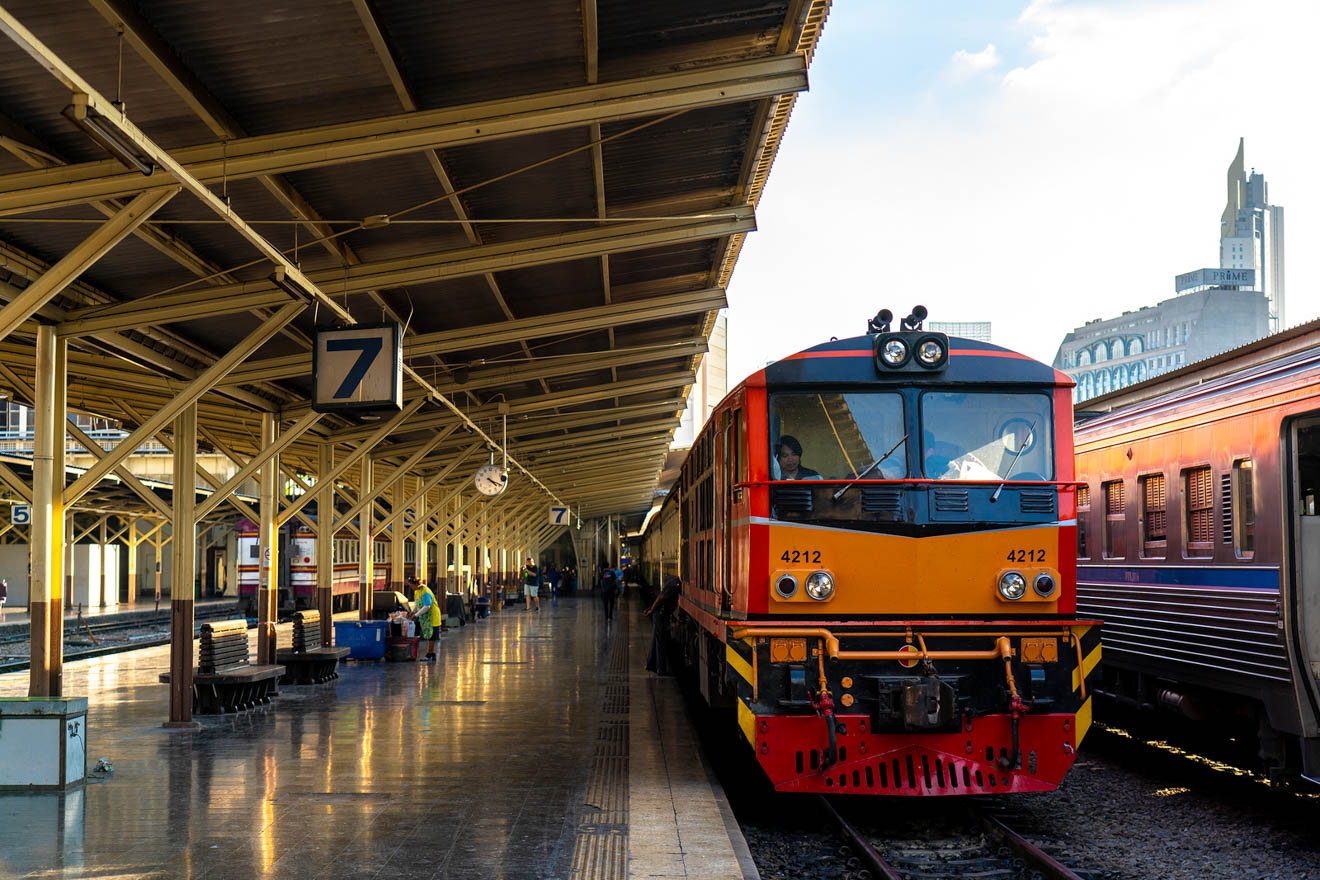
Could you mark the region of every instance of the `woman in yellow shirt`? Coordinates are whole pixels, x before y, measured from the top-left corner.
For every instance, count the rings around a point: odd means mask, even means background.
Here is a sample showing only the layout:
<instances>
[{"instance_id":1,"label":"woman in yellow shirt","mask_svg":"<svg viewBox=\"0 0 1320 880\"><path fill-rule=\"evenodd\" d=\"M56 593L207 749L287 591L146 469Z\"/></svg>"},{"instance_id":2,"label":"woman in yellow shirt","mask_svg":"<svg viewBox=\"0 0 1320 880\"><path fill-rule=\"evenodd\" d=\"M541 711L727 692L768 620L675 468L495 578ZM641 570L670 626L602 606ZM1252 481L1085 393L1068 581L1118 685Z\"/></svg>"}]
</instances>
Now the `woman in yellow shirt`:
<instances>
[{"instance_id":1,"label":"woman in yellow shirt","mask_svg":"<svg viewBox=\"0 0 1320 880\"><path fill-rule=\"evenodd\" d=\"M421 637L428 641L426 660L434 662L437 658L435 651L435 633L441 627L442 615L434 593L414 577L409 580L414 587L414 600L415 604L414 619L418 622L421 632Z\"/></svg>"}]
</instances>

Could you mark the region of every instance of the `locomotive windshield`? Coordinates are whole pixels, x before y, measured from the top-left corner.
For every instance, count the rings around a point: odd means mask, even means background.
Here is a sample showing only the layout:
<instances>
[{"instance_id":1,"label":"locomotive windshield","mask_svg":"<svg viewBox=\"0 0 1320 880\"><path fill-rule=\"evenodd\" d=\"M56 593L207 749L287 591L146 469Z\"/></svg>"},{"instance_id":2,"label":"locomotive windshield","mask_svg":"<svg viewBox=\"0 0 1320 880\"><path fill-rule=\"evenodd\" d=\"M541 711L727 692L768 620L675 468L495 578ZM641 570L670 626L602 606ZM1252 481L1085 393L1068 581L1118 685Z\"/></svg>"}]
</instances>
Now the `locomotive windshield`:
<instances>
[{"instance_id":1,"label":"locomotive windshield","mask_svg":"<svg viewBox=\"0 0 1320 880\"><path fill-rule=\"evenodd\" d=\"M1047 395L1030 393L928 392L921 396L922 456L923 474L926 478L945 480L1051 480L1054 476L1052 438L1051 400Z\"/></svg>"},{"instance_id":2,"label":"locomotive windshield","mask_svg":"<svg viewBox=\"0 0 1320 880\"><path fill-rule=\"evenodd\" d=\"M888 392L814 392L775 394L771 403L771 478L775 480L832 480L856 478L864 474L866 479L893 479L907 477L908 471L904 437L903 401L899 394Z\"/></svg>"}]
</instances>

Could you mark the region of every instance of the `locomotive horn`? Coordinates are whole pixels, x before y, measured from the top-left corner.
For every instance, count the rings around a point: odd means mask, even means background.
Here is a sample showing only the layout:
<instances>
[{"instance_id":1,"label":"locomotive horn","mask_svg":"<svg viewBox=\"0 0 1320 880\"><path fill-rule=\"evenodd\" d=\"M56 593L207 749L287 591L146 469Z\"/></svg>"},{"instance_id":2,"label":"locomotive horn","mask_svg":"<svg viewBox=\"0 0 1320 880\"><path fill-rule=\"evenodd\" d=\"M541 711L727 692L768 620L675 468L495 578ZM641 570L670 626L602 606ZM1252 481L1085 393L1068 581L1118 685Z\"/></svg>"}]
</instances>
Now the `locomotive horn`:
<instances>
[{"instance_id":1,"label":"locomotive horn","mask_svg":"<svg viewBox=\"0 0 1320 880\"><path fill-rule=\"evenodd\" d=\"M886 333L890 331L891 323L893 316L890 310L882 308L874 318L868 319L867 328L867 334Z\"/></svg>"},{"instance_id":2,"label":"locomotive horn","mask_svg":"<svg viewBox=\"0 0 1320 880\"><path fill-rule=\"evenodd\" d=\"M922 325L928 314L927 309L921 305L914 306L910 315L902 319L902 328L905 330L920 330Z\"/></svg>"}]
</instances>

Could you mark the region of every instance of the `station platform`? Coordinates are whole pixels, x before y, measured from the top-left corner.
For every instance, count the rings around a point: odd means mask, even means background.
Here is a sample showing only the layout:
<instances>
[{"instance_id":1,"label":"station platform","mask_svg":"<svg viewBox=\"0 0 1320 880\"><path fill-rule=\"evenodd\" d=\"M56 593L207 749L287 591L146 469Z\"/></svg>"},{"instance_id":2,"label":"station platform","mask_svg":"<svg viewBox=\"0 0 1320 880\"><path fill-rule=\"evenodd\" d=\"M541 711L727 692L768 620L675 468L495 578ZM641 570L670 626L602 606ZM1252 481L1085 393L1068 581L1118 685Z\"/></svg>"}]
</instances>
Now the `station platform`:
<instances>
[{"instance_id":1,"label":"station platform","mask_svg":"<svg viewBox=\"0 0 1320 880\"><path fill-rule=\"evenodd\" d=\"M589 593L529 612L512 606L444 634L437 664L361 661L342 663L338 682L285 688L271 704L241 715L200 716L200 731L165 730L169 694L157 677L169 667L165 646L66 664L66 691L89 699L87 754L90 769L103 756L113 764L113 774L89 773L87 786L65 794L0 794L0 877L341 878L712 878L744 880L758 876L721 791L707 771L676 682L643 671L652 628L635 600L624 602L612 627L606 628L600 603ZM22 696L27 673L0 675L0 696Z\"/></svg>"}]
</instances>

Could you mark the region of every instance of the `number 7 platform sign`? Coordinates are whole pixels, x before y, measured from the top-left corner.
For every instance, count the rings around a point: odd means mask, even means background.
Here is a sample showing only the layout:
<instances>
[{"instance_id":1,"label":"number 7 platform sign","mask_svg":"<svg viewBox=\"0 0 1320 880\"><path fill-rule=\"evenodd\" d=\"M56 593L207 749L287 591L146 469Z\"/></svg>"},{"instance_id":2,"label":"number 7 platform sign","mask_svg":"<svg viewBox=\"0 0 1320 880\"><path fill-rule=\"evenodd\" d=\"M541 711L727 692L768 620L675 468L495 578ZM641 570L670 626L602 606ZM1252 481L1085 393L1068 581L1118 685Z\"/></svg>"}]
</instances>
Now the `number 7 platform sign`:
<instances>
[{"instance_id":1,"label":"number 7 platform sign","mask_svg":"<svg viewBox=\"0 0 1320 880\"><path fill-rule=\"evenodd\" d=\"M313 377L314 383L313 410L323 412L398 410L402 408L402 374L401 329L397 323L359 325L338 329L317 331L313 359Z\"/></svg>"}]
</instances>

